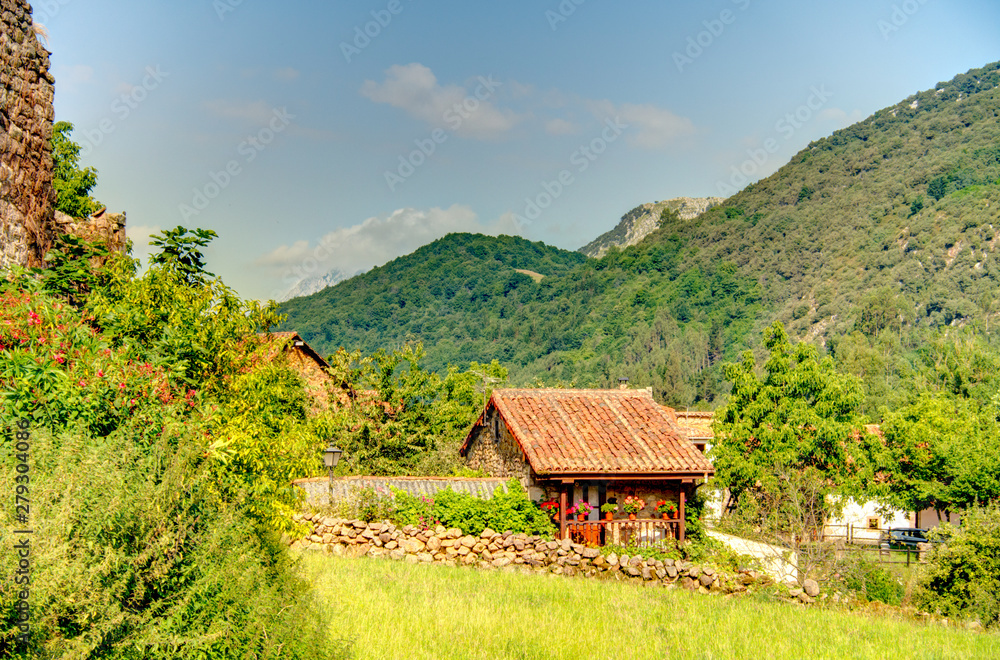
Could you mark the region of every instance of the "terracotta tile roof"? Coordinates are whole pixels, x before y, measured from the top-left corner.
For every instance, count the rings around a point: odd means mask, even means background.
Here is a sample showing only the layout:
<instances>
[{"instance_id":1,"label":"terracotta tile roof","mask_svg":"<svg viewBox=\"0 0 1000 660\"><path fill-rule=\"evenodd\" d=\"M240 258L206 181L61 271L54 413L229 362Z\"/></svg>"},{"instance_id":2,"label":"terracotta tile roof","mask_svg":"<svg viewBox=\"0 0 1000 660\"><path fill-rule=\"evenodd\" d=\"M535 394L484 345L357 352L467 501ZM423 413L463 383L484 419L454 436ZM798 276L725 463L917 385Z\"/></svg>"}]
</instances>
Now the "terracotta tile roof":
<instances>
[{"instance_id":1,"label":"terracotta tile roof","mask_svg":"<svg viewBox=\"0 0 1000 660\"><path fill-rule=\"evenodd\" d=\"M682 432L691 440L710 440L714 439L714 434L711 425L714 412L692 411L675 411L675 415L679 426Z\"/></svg>"},{"instance_id":2,"label":"terracotta tile roof","mask_svg":"<svg viewBox=\"0 0 1000 660\"><path fill-rule=\"evenodd\" d=\"M669 473L715 473L708 461L680 431L672 409L656 404L649 390L506 389L494 390L486 409L477 424L482 423L491 407L495 408L521 447L536 474L623 473L647 475ZM475 432L475 425L460 450L465 454Z\"/></svg>"}]
</instances>

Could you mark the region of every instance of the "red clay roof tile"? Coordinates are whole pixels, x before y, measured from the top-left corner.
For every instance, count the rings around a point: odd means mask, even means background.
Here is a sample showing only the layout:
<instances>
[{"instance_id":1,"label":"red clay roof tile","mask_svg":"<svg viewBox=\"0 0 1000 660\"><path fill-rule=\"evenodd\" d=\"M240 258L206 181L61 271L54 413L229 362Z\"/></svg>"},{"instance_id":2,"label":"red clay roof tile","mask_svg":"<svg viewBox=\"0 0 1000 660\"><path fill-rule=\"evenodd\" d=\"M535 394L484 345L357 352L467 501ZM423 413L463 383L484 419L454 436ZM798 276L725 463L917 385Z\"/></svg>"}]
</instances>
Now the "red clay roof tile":
<instances>
[{"instance_id":1,"label":"red clay roof tile","mask_svg":"<svg viewBox=\"0 0 1000 660\"><path fill-rule=\"evenodd\" d=\"M504 389L494 390L486 409L496 408L537 474L568 473L607 473L656 474L677 472L692 473L714 473L712 466L682 432L672 409L657 404L648 390ZM463 445L461 452L466 451L474 433L474 428ZM485 419L485 412L477 424Z\"/></svg>"}]
</instances>

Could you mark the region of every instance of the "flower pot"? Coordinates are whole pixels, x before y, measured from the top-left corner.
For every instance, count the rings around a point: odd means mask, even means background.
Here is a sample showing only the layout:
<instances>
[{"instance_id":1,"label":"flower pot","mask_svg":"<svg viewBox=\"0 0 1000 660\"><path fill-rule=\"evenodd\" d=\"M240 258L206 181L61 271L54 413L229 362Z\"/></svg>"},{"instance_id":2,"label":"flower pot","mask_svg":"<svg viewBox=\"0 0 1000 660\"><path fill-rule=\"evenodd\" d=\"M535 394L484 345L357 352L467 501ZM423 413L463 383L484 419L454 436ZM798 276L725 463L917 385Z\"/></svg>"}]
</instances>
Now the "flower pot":
<instances>
[{"instance_id":1,"label":"flower pot","mask_svg":"<svg viewBox=\"0 0 1000 660\"><path fill-rule=\"evenodd\" d=\"M629 513L628 515L628 519L631 520L635 520L636 518L636 514L632 513Z\"/></svg>"},{"instance_id":2,"label":"flower pot","mask_svg":"<svg viewBox=\"0 0 1000 660\"><path fill-rule=\"evenodd\" d=\"M613 518L613 512L605 512L604 517L605 520L612 520Z\"/></svg>"},{"instance_id":3,"label":"flower pot","mask_svg":"<svg viewBox=\"0 0 1000 660\"><path fill-rule=\"evenodd\" d=\"M671 516L667 513L662 513L662 519L664 520L668 520L670 517Z\"/></svg>"},{"instance_id":4,"label":"flower pot","mask_svg":"<svg viewBox=\"0 0 1000 660\"><path fill-rule=\"evenodd\" d=\"M587 516L585 515L587 514L578 514L577 516L577 520L580 521L585 521Z\"/></svg>"}]
</instances>

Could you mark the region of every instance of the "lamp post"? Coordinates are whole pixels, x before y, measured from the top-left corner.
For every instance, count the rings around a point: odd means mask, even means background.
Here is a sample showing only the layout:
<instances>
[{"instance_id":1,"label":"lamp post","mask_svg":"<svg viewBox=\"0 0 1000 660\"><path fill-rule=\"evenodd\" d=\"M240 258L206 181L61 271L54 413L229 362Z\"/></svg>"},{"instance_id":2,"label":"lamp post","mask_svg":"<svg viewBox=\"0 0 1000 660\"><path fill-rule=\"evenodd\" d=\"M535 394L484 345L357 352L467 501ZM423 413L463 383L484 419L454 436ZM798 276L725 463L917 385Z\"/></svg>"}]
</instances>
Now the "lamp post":
<instances>
[{"instance_id":1,"label":"lamp post","mask_svg":"<svg viewBox=\"0 0 1000 660\"><path fill-rule=\"evenodd\" d=\"M342 450L336 447L331 440L330 444L324 452L324 463L328 469L329 483L328 481L329 497L329 501L332 506L333 500L333 490L332 486L333 470L337 465L342 454Z\"/></svg>"}]
</instances>

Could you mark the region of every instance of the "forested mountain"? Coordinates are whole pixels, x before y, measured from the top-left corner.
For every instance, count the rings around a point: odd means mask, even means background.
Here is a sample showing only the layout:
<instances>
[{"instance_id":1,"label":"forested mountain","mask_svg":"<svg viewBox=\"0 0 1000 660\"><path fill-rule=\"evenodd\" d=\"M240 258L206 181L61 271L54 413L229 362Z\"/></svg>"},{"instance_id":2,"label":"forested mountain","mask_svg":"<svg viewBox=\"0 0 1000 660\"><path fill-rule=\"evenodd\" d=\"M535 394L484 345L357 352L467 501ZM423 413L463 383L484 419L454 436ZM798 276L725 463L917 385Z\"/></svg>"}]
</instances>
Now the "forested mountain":
<instances>
[{"instance_id":1,"label":"forested mountain","mask_svg":"<svg viewBox=\"0 0 1000 660\"><path fill-rule=\"evenodd\" d=\"M641 244L581 263L562 251L508 237L450 236L365 275L283 306L288 322L324 353L341 345L369 350L422 339L432 369L453 362L501 360L516 382L574 383L579 386L609 386L622 375L638 386L652 385L658 398L674 405L709 405L722 390L719 362L758 342L760 328L777 318L785 322L791 335L814 340L832 350L843 368L865 375L873 404L890 402L917 349L943 328L962 326L986 334L997 309L995 291L1000 272L995 253L1000 218L1000 64L991 64L924 91L807 147L773 175L750 186L700 216L686 221L669 212ZM538 282L514 272L515 267L547 275Z\"/></svg>"}]
</instances>

